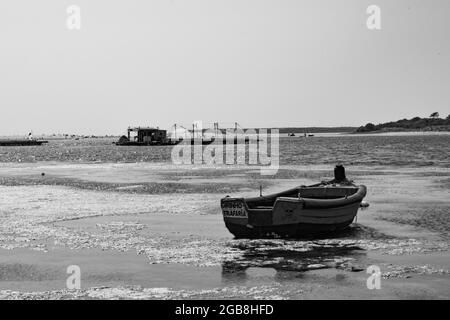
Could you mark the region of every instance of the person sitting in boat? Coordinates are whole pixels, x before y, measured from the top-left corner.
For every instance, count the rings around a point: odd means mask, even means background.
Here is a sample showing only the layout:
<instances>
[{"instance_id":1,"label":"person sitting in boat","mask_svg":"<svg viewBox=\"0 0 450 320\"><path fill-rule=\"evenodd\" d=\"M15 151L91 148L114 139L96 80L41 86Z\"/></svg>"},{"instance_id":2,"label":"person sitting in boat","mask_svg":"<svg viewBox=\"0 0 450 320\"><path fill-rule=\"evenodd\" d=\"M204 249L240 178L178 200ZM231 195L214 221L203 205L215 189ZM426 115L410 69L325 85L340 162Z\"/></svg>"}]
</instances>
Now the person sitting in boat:
<instances>
[{"instance_id":1,"label":"person sitting in boat","mask_svg":"<svg viewBox=\"0 0 450 320\"><path fill-rule=\"evenodd\" d=\"M29 141L33 140L33 137L31 131L28 136L28 140L31 140Z\"/></svg>"},{"instance_id":2,"label":"person sitting in boat","mask_svg":"<svg viewBox=\"0 0 450 320\"><path fill-rule=\"evenodd\" d=\"M346 176L345 169L343 165L336 165L336 166L334 169L334 179L330 181L329 182L329 183L348 184L352 184L352 182L347 179Z\"/></svg>"}]
</instances>

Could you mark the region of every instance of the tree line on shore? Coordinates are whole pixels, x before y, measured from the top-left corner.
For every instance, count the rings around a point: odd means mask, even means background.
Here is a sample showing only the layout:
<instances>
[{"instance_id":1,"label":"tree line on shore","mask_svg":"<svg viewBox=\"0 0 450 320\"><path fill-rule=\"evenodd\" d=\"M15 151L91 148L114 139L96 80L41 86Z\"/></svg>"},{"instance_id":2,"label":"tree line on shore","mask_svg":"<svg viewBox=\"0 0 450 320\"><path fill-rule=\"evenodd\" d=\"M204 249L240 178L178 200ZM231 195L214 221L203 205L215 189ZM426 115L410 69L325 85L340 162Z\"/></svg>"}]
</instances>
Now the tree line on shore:
<instances>
[{"instance_id":1,"label":"tree line on shore","mask_svg":"<svg viewBox=\"0 0 450 320\"><path fill-rule=\"evenodd\" d=\"M368 123L364 126L360 127L355 131L361 133L379 131L393 131L397 130L402 131L427 130L435 130L450 131L450 114L445 119L440 117L438 112L433 112L429 117L423 118L419 117L415 117L411 119L404 119L396 121L378 124Z\"/></svg>"}]
</instances>

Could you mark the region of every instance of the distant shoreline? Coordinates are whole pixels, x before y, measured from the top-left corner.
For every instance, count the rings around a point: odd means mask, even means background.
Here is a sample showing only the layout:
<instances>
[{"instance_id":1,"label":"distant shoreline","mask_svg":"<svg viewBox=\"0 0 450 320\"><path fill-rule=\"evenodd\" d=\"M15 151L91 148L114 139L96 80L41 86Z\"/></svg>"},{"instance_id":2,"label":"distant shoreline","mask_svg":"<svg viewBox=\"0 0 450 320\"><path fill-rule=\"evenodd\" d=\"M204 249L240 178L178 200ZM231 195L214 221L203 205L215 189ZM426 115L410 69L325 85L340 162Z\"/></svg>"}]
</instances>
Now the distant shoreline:
<instances>
[{"instance_id":1,"label":"distant shoreline","mask_svg":"<svg viewBox=\"0 0 450 320\"><path fill-rule=\"evenodd\" d=\"M284 134L295 133L295 134L302 133L349 133L353 132L357 130L357 127L277 127L269 129L278 129L280 134Z\"/></svg>"},{"instance_id":2,"label":"distant shoreline","mask_svg":"<svg viewBox=\"0 0 450 320\"><path fill-rule=\"evenodd\" d=\"M450 115L445 119L439 118L439 114L436 112L429 116L431 117L425 118L415 117L411 119L402 119L394 122L394 121L383 123L377 124L369 123L356 129L355 133L399 132L407 132L411 131L426 132L431 131L442 132L442 131L446 132L450 131Z\"/></svg>"},{"instance_id":3,"label":"distant shoreline","mask_svg":"<svg viewBox=\"0 0 450 320\"><path fill-rule=\"evenodd\" d=\"M374 134L391 133L414 132L420 133L423 132L450 132L450 125L433 125L420 128L415 127L411 128L397 127L384 127L388 124L379 124L381 125L373 126L375 128L367 128L368 124L364 127L349 127L345 126L341 127L278 127L256 128L241 128L244 130L259 130L263 129L270 130L278 130L280 134L293 134L297 135L308 134L334 133L339 134ZM116 139L120 137L120 134L115 135L111 134L107 135L79 135L73 134L69 135L57 134L40 134L35 136L35 138L55 141L60 140L72 140L112 138ZM0 135L0 139L25 139L28 137L24 135ZM382 127L379 129L375 127Z\"/></svg>"},{"instance_id":4,"label":"distant shoreline","mask_svg":"<svg viewBox=\"0 0 450 320\"><path fill-rule=\"evenodd\" d=\"M369 131L356 131L350 133L352 134L372 134L393 133L412 132L420 133L424 133L426 132L431 133L446 132L450 132L450 126L440 126L438 127L429 127L420 129L416 129L394 128L384 128L379 130Z\"/></svg>"}]
</instances>

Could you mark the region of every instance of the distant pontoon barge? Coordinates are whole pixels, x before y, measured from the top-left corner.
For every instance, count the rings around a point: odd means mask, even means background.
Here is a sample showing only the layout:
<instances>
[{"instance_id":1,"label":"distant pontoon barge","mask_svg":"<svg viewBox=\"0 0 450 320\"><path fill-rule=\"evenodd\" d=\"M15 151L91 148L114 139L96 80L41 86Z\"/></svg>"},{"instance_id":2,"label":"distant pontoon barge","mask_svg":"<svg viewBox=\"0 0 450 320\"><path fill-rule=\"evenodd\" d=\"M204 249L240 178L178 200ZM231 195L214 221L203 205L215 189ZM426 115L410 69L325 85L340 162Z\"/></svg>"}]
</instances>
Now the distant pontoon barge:
<instances>
[{"instance_id":1,"label":"distant pontoon barge","mask_svg":"<svg viewBox=\"0 0 450 320\"><path fill-rule=\"evenodd\" d=\"M5 140L0 140L0 146L38 146L44 144L49 142L47 141L41 140L37 140L31 139L33 140L23 139L3 139Z\"/></svg>"},{"instance_id":2,"label":"distant pontoon barge","mask_svg":"<svg viewBox=\"0 0 450 320\"><path fill-rule=\"evenodd\" d=\"M173 145L178 143L178 141L174 141L168 138L167 137L167 130L160 130L159 128L145 127L129 127L127 130L127 136L123 136L114 144L121 146L138 146L161 145ZM136 133L132 140L131 135L132 131Z\"/></svg>"},{"instance_id":3,"label":"distant pontoon barge","mask_svg":"<svg viewBox=\"0 0 450 320\"><path fill-rule=\"evenodd\" d=\"M207 129L198 128L194 123L190 130L176 124L173 127L172 136L168 138L167 130L162 130L158 128L150 127L129 127L127 130L127 136L123 135L115 144L119 146L154 146L175 145L182 142L194 144L201 143L199 144L208 145L215 142L221 144L237 144L241 141L237 135L239 125L235 121L234 128L236 134L230 142L224 135L228 133L226 128L219 129L219 123L214 123L214 129L211 130L214 134L204 134L209 130ZM242 136L242 142L247 143L250 141L250 137ZM257 136L254 140L261 141ZM131 133L137 133L132 137Z\"/></svg>"}]
</instances>

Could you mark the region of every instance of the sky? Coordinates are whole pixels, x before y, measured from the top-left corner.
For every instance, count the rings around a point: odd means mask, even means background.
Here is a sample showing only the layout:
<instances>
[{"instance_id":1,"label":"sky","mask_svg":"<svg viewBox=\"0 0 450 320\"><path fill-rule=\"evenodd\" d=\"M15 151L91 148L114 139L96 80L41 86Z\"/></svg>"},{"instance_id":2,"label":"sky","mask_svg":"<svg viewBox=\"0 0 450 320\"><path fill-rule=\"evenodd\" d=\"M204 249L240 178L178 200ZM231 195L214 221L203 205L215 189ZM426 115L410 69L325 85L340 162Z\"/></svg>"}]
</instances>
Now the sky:
<instances>
[{"instance_id":1,"label":"sky","mask_svg":"<svg viewBox=\"0 0 450 320\"><path fill-rule=\"evenodd\" d=\"M168 129L175 123L186 125L194 121L215 122L227 127L235 122L245 127L318 126L357 126L428 115L435 111L446 117L450 112L450 0L370 0L69 0L5 0L0 2L0 135L35 133L123 134L128 126L157 126ZM381 30L369 30L366 25L368 5L378 5L381 10ZM81 8L81 30L69 30L66 23L69 15L66 11L71 4Z\"/></svg>"}]
</instances>

